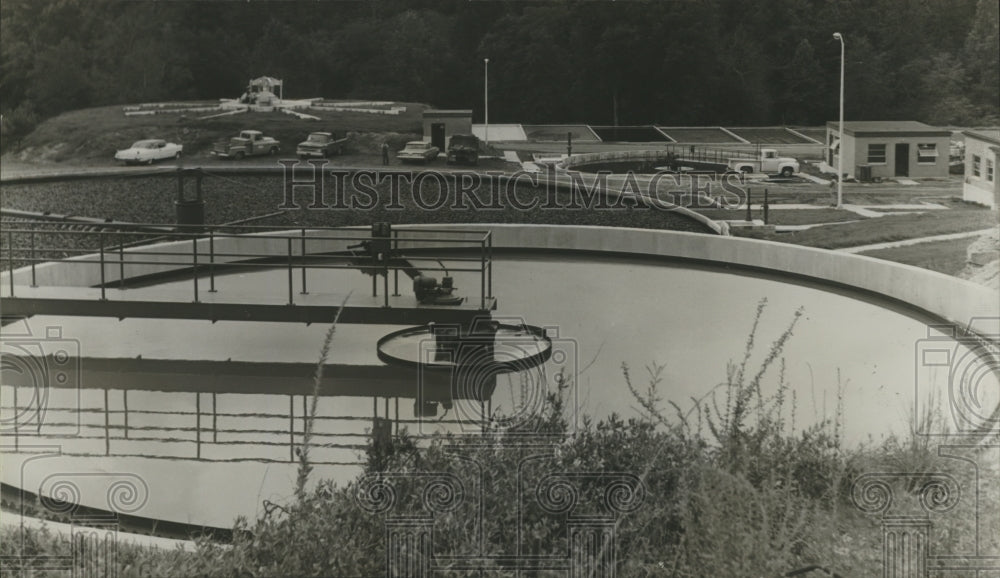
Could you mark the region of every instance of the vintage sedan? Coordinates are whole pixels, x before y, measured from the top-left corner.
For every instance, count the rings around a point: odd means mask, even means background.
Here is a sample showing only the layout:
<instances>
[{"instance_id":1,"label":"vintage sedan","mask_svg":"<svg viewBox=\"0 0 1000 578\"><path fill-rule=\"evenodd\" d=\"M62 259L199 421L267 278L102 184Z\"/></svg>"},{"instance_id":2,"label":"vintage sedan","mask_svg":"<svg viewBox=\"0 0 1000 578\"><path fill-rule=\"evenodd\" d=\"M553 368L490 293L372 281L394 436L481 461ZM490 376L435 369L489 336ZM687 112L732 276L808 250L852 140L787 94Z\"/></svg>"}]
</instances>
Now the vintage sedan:
<instances>
[{"instance_id":1,"label":"vintage sedan","mask_svg":"<svg viewBox=\"0 0 1000 578\"><path fill-rule=\"evenodd\" d=\"M417 162L424 163L432 161L438 157L440 151L438 147L433 146L431 143L423 141L411 141L406 144L404 148L397 154L397 158L402 162L406 163L411 162Z\"/></svg>"},{"instance_id":2,"label":"vintage sedan","mask_svg":"<svg viewBox=\"0 0 1000 578\"><path fill-rule=\"evenodd\" d=\"M117 151L114 158L119 161L123 161L126 165L139 164L152 164L155 160L170 159L179 159L181 155L183 148L181 144L170 143L160 139L137 140L130 148Z\"/></svg>"}]
</instances>

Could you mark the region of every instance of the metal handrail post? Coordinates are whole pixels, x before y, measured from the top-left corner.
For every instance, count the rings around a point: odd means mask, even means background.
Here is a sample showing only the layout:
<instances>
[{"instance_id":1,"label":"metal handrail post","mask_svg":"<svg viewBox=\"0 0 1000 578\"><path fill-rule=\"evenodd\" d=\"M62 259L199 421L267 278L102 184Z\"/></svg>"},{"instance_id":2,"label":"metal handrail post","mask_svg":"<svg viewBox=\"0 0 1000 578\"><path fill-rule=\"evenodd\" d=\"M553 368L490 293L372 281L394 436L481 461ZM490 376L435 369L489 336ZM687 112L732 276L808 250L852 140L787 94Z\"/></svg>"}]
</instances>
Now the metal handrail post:
<instances>
[{"instance_id":1,"label":"metal handrail post","mask_svg":"<svg viewBox=\"0 0 1000 578\"><path fill-rule=\"evenodd\" d=\"M213 293L217 292L215 287L214 268L214 229L209 229L209 262L210 284L209 292Z\"/></svg>"},{"instance_id":2,"label":"metal handrail post","mask_svg":"<svg viewBox=\"0 0 1000 578\"><path fill-rule=\"evenodd\" d=\"M288 304L290 305L294 304L293 291L293 275L292 252L292 241L291 237L286 237L287 245L287 260L288 282L288 294L289 300Z\"/></svg>"},{"instance_id":3,"label":"metal handrail post","mask_svg":"<svg viewBox=\"0 0 1000 578\"><path fill-rule=\"evenodd\" d=\"M118 236L119 246L119 288L124 290L124 283L125 279L124 274L124 242L122 239L122 235L120 232Z\"/></svg>"},{"instance_id":4,"label":"metal handrail post","mask_svg":"<svg viewBox=\"0 0 1000 578\"><path fill-rule=\"evenodd\" d=\"M295 420L294 415L294 395L289 395L289 436L290 434L289 443L289 462L295 462L295 437L294 424Z\"/></svg>"},{"instance_id":5,"label":"metal handrail post","mask_svg":"<svg viewBox=\"0 0 1000 578\"><path fill-rule=\"evenodd\" d=\"M301 228L301 252L302 266L301 270L302 286L301 294L305 295L308 294L307 288L306 257L306 236L305 229Z\"/></svg>"},{"instance_id":6,"label":"metal handrail post","mask_svg":"<svg viewBox=\"0 0 1000 578\"><path fill-rule=\"evenodd\" d=\"M106 456L110 456L110 423L108 393L108 389L104 388L104 406L105 428L105 434Z\"/></svg>"},{"instance_id":7,"label":"metal handrail post","mask_svg":"<svg viewBox=\"0 0 1000 578\"><path fill-rule=\"evenodd\" d=\"M383 256L384 290L384 307L387 308L389 307L389 265L388 254L383 255Z\"/></svg>"},{"instance_id":8,"label":"metal handrail post","mask_svg":"<svg viewBox=\"0 0 1000 578\"><path fill-rule=\"evenodd\" d=\"M480 284L481 286L480 291L481 301L480 310L485 310L486 284L486 242L484 238L481 242L481 248L480 279Z\"/></svg>"},{"instance_id":9,"label":"metal handrail post","mask_svg":"<svg viewBox=\"0 0 1000 578\"><path fill-rule=\"evenodd\" d=\"M194 298L195 303L199 303L198 271L198 260L197 241L197 237L192 237L192 258L193 276Z\"/></svg>"},{"instance_id":10,"label":"metal handrail post","mask_svg":"<svg viewBox=\"0 0 1000 578\"><path fill-rule=\"evenodd\" d=\"M399 269L398 267L394 269L394 291L393 296L399 296ZM392 232L393 234L393 239L392 254L397 254L398 250L398 237L399 231L394 229Z\"/></svg>"},{"instance_id":11,"label":"metal handrail post","mask_svg":"<svg viewBox=\"0 0 1000 578\"><path fill-rule=\"evenodd\" d=\"M196 459L201 459L201 446L200 409L200 392L196 392Z\"/></svg>"},{"instance_id":12,"label":"metal handrail post","mask_svg":"<svg viewBox=\"0 0 1000 578\"><path fill-rule=\"evenodd\" d=\"M14 277L13 254L13 232L8 230L8 274L10 290L10 296L14 298Z\"/></svg>"},{"instance_id":13,"label":"metal handrail post","mask_svg":"<svg viewBox=\"0 0 1000 578\"><path fill-rule=\"evenodd\" d=\"M100 272L101 300L106 300L105 275L105 259L104 236L103 231L98 231L100 254L100 262L99 260Z\"/></svg>"},{"instance_id":14,"label":"metal handrail post","mask_svg":"<svg viewBox=\"0 0 1000 578\"><path fill-rule=\"evenodd\" d=\"M489 259L488 280L488 296L492 299L493 295L492 290L493 286L492 282L493 272L493 246L492 231L487 233L488 237L488 255Z\"/></svg>"},{"instance_id":15,"label":"metal handrail post","mask_svg":"<svg viewBox=\"0 0 1000 578\"><path fill-rule=\"evenodd\" d=\"M14 433L14 448L15 452L19 451L19 426L18 419L15 417L13 425ZM13 411L15 416L17 416L18 406L18 385L13 383Z\"/></svg>"},{"instance_id":16,"label":"metal handrail post","mask_svg":"<svg viewBox=\"0 0 1000 578\"><path fill-rule=\"evenodd\" d=\"M32 280L31 285L33 287L37 287L36 278L36 267L35 269L36 262L35 247L34 240L35 232L33 229L30 234L30 248L31 270L31 276Z\"/></svg>"}]
</instances>

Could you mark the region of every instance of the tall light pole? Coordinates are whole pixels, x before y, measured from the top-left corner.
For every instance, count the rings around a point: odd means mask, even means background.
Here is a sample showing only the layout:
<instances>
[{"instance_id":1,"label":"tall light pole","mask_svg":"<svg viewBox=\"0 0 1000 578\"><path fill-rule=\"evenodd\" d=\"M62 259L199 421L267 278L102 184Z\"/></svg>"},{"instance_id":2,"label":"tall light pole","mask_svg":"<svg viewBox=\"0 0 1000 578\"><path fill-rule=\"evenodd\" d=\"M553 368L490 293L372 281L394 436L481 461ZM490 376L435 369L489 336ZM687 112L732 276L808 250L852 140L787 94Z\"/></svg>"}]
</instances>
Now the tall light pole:
<instances>
[{"instance_id":1,"label":"tall light pole","mask_svg":"<svg viewBox=\"0 0 1000 578\"><path fill-rule=\"evenodd\" d=\"M488 146L489 142L489 133L488 110L488 65L489 59L484 57L484 105L485 141L485 145Z\"/></svg>"},{"instance_id":2,"label":"tall light pole","mask_svg":"<svg viewBox=\"0 0 1000 578\"><path fill-rule=\"evenodd\" d=\"M842 208L843 178L843 167L844 147L843 143L844 133L844 82L845 60L845 46L843 36L838 32L834 32L833 38L839 41L841 45L840 93L839 106L839 125L838 150L837 201L836 208Z\"/></svg>"}]
</instances>

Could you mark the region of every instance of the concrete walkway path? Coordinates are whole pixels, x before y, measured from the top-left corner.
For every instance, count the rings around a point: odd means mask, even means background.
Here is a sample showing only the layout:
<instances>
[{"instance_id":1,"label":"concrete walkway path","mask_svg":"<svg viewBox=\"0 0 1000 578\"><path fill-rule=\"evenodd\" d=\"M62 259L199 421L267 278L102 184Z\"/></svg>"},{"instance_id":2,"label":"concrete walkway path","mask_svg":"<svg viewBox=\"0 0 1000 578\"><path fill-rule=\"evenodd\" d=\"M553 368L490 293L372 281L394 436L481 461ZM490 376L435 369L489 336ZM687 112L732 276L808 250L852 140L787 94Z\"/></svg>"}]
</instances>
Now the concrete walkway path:
<instances>
[{"instance_id":1,"label":"concrete walkway path","mask_svg":"<svg viewBox=\"0 0 1000 578\"><path fill-rule=\"evenodd\" d=\"M995 228L981 230L939 235L887 242L837 249L839 251L854 254L883 249L913 245L930 242L943 241L974 237L981 236L993 232Z\"/></svg>"}]
</instances>

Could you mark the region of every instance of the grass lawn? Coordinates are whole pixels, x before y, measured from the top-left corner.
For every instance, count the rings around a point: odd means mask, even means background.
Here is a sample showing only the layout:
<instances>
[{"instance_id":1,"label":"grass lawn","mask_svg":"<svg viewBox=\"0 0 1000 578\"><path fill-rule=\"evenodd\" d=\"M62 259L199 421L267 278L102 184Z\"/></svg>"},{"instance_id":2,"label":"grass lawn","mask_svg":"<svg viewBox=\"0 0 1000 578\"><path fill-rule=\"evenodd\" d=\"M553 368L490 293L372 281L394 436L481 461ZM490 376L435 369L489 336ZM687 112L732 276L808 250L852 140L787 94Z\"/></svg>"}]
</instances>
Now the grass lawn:
<instances>
[{"instance_id":1,"label":"grass lawn","mask_svg":"<svg viewBox=\"0 0 1000 578\"><path fill-rule=\"evenodd\" d=\"M845 210L819 208L817 209L789 210L769 210L768 224L779 225L800 225L861 220L866 219L854 212ZM746 218L746 208L729 210L717 209L698 210L698 212L714 220L741 220ZM753 219L763 219L763 212L755 203L751 213Z\"/></svg>"},{"instance_id":2,"label":"grass lawn","mask_svg":"<svg viewBox=\"0 0 1000 578\"><path fill-rule=\"evenodd\" d=\"M998 212L984 209L957 210L933 211L911 215L895 215L864 220L856 223L848 223L834 227L819 227L791 233L776 233L736 230L735 235L822 248L835 249L945 234L978 230L998 226Z\"/></svg>"},{"instance_id":3,"label":"grass lawn","mask_svg":"<svg viewBox=\"0 0 1000 578\"><path fill-rule=\"evenodd\" d=\"M126 117L120 105L71 111L44 121L20 143L18 150L8 153L18 160L74 161L90 164L94 159L110 160L116 151L142 138L162 138L183 144L187 157L207 152L215 141L232 136L244 129L255 129L280 140L284 151L290 151L311 132L325 130L342 134L348 131L422 134L422 113L427 105L412 103L397 103L408 108L404 113L393 115L318 110L310 109L307 113L320 117L319 121L301 120L291 115L279 112L252 112L198 121L199 116L215 114L211 112L181 114L173 113Z\"/></svg>"},{"instance_id":4,"label":"grass lawn","mask_svg":"<svg viewBox=\"0 0 1000 578\"><path fill-rule=\"evenodd\" d=\"M931 191L924 187L915 187L904 189L880 190L868 188L855 190L845 187L843 198L844 204L863 205L916 204L922 201L949 206L970 206L961 200L961 191L960 182L936 184ZM764 189L768 189L768 201L772 204L804 204L822 206L834 206L836 199L836 188L808 183L802 184L756 183L749 186L754 204L762 202Z\"/></svg>"},{"instance_id":5,"label":"grass lawn","mask_svg":"<svg viewBox=\"0 0 1000 578\"><path fill-rule=\"evenodd\" d=\"M877 250L861 253L863 255L919 267L954 276L964 268L967 257L967 248L977 239L974 237L925 243L894 248Z\"/></svg>"}]
</instances>

